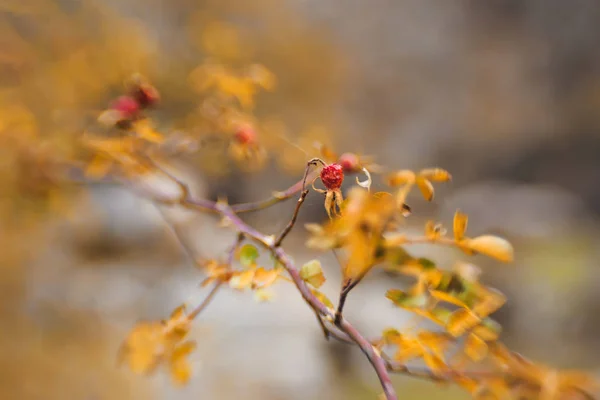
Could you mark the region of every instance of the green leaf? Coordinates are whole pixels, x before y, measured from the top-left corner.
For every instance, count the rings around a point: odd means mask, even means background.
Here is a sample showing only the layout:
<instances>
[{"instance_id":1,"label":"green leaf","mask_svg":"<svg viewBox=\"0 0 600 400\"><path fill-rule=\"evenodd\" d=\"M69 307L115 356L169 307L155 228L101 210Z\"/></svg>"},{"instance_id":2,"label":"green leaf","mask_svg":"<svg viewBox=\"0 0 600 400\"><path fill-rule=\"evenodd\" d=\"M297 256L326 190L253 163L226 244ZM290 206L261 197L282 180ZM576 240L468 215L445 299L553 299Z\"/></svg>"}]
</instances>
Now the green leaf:
<instances>
[{"instance_id":1,"label":"green leaf","mask_svg":"<svg viewBox=\"0 0 600 400\"><path fill-rule=\"evenodd\" d=\"M424 269L432 269L436 267L435 263L429 259L425 258L420 258L417 260L420 265L423 266Z\"/></svg>"},{"instance_id":2,"label":"green leaf","mask_svg":"<svg viewBox=\"0 0 600 400\"><path fill-rule=\"evenodd\" d=\"M427 295L423 294L416 296L411 296L401 290L391 289L386 292L386 297L396 304L398 306L404 308L415 308L424 307L427 303Z\"/></svg>"},{"instance_id":3,"label":"green leaf","mask_svg":"<svg viewBox=\"0 0 600 400\"><path fill-rule=\"evenodd\" d=\"M246 244L240 248L239 253L239 259L240 263L246 267L249 267L254 264L259 255L258 249L254 245Z\"/></svg>"}]
</instances>

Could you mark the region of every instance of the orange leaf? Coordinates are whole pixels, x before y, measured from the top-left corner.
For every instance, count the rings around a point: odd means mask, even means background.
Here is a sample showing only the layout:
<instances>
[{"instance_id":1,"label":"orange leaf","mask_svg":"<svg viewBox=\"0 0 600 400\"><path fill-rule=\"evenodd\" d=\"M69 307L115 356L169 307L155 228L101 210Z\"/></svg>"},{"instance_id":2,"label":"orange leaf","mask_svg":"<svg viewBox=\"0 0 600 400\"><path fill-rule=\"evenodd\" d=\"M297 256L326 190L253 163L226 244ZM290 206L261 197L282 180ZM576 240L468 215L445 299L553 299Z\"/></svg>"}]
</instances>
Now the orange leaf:
<instances>
[{"instance_id":1,"label":"orange leaf","mask_svg":"<svg viewBox=\"0 0 600 400\"><path fill-rule=\"evenodd\" d=\"M395 187L393 186L398 186L406 184L412 184L415 182L416 176L414 172L409 170L402 170L394 172L386 177L386 183L390 186Z\"/></svg>"},{"instance_id":2,"label":"orange leaf","mask_svg":"<svg viewBox=\"0 0 600 400\"><path fill-rule=\"evenodd\" d=\"M279 275L279 271L274 269L268 270L262 267L260 267L255 270L255 273L253 279L253 284L255 287L264 288L272 285L277 279Z\"/></svg>"},{"instance_id":3,"label":"orange leaf","mask_svg":"<svg viewBox=\"0 0 600 400\"><path fill-rule=\"evenodd\" d=\"M465 308L469 308L468 307L465 303L458 299L448 293L447 293L440 291L434 290L430 290L430 295L434 298L440 301L455 305L459 307Z\"/></svg>"},{"instance_id":4,"label":"orange leaf","mask_svg":"<svg viewBox=\"0 0 600 400\"><path fill-rule=\"evenodd\" d=\"M426 201L432 201L434 196L434 189L432 184L431 181L421 177L417 177L416 182L416 183Z\"/></svg>"},{"instance_id":5,"label":"orange leaf","mask_svg":"<svg viewBox=\"0 0 600 400\"><path fill-rule=\"evenodd\" d=\"M456 337L460 336L470 329L479 324L480 318L475 314L471 311L467 309L462 308L453 312L449 318L446 327L447 331L453 336Z\"/></svg>"},{"instance_id":6,"label":"orange leaf","mask_svg":"<svg viewBox=\"0 0 600 400\"><path fill-rule=\"evenodd\" d=\"M486 356L488 351L488 347L484 340L475 334L471 333L467 338L465 342L464 347L465 354L475 362L482 360Z\"/></svg>"},{"instance_id":7,"label":"orange leaf","mask_svg":"<svg viewBox=\"0 0 600 400\"><path fill-rule=\"evenodd\" d=\"M506 297L499 291L487 288L483 293L480 302L473 306L473 312L477 315L482 318L486 317L500 308L506 301Z\"/></svg>"},{"instance_id":8,"label":"orange leaf","mask_svg":"<svg viewBox=\"0 0 600 400\"><path fill-rule=\"evenodd\" d=\"M237 273L229 280L229 284L231 288L242 290L249 287L252 283L254 277L255 271L253 268L248 270Z\"/></svg>"},{"instance_id":9,"label":"orange leaf","mask_svg":"<svg viewBox=\"0 0 600 400\"><path fill-rule=\"evenodd\" d=\"M427 352L423 354L423 359L426 365L431 369L434 374L439 375L446 370L447 370L447 366L441 358L433 354Z\"/></svg>"},{"instance_id":10,"label":"orange leaf","mask_svg":"<svg viewBox=\"0 0 600 400\"><path fill-rule=\"evenodd\" d=\"M503 262L512 262L514 258L514 251L512 245L504 239L493 235L484 235L472 239L468 239L462 242L462 245L468 249L491 257Z\"/></svg>"},{"instance_id":11,"label":"orange leaf","mask_svg":"<svg viewBox=\"0 0 600 400\"><path fill-rule=\"evenodd\" d=\"M468 220L468 215L464 214L457 210L454 216L453 226L453 230L455 241L459 241L463 239L467 228Z\"/></svg>"},{"instance_id":12,"label":"orange leaf","mask_svg":"<svg viewBox=\"0 0 600 400\"><path fill-rule=\"evenodd\" d=\"M443 169L439 168L427 168L429 169L424 169L419 172L419 176L431 181L438 182L446 182L452 179L452 178L449 172Z\"/></svg>"}]
</instances>

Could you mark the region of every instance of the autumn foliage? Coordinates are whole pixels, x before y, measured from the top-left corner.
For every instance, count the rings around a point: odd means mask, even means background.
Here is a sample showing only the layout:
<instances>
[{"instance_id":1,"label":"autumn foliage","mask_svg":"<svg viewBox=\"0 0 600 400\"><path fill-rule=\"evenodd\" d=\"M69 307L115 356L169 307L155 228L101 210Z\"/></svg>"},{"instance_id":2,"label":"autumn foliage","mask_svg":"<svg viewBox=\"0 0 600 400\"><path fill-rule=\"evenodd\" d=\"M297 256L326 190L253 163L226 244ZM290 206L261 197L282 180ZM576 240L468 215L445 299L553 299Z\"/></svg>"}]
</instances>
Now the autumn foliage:
<instances>
[{"instance_id":1,"label":"autumn foliage","mask_svg":"<svg viewBox=\"0 0 600 400\"><path fill-rule=\"evenodd\" d=\"M402 226L413 210L405 203L409 192L416 188L427 202L433 199L436 185L451 181L450 173L440 168L430 168L419 171L387 171L350 152L339 157L325 146L317 146L307 161L304 175L298 183L266 200L248 204L228 204L226 200L214 201L192 198L186 183L165 168L164 145L170 138L153 128L147 107L158 99L158 90L137 76L134 87L128 84L129 92L118 98L99 118L102 123L111 125L116 133L112 138L86 137L85 142L94 155L86 169L90 177L113 176L155 202L220 215L223 224L237 232L237 239L224 259L197 259L197 265L207 276L201 286L210 288L206 300L195 308L178 307L167 320L139 322L124 342L119 357L136 373L151 374L161 366L166 366L177 384L187 383L192 373L186 358L194 349L193 343L185 339L194 321L209 304L217 290L251 291L258 302L271 300L270 286L294 284L315 315L325 337L355 344L366 354L380 379L386 399L398 398L387 374L400 373L458 385L477 398L520 398L571 399L591 397L595 384L585 373L562 371L534 363L507 349L500 341L501 327L491 316L507 301L502 293L485 285L476 266L461 259L452 269L436 265L435 260L410 256L411 244L425 243L456 247L466 255L483 254L505 264L514 259L511 243L497 236L468 233L468 216L457 210L450 230L435 221L427 222L420 237L404 234ZM255 169L263 165L269 153L261 146L261 134L250 113L256 92L260 89L273 89L274 79L265 67L254 65L242 76L221 65L210 64L198 68L195 79L210 106L206 123L214 127L213 136L197 138L195 146L210 146L224 141L230 157ZM376 338L364 338L344 317L344 305L347 296L373 268L383 268L413 278L413 285L402 288L393 287L382 294L401 311L415 314L415 327L409 330L389 327ZM306 224L309 233L308 248L336 252L343 281L337 305L319 290L327 278L318 259L299 266L294 265L282 248L285 237L294 227L303 203L311 188L322 196L329 219L323 223ZM294 197L298 198L295 210L284 232L263 234L250 227L236 215L241 212L255 211ZM150 186L141 186L137 183L155 175L162 176L178 188L175 194L158 193ZM342 191L346 175L358 174L355 186ZM270 253L274 261L272 266L259 264L260 253ZM373 193L373 174L387 189ZM151 93L140 99L132 93ZM175 148L185 152L187 146L183 144ZM438 328L431 328L425 321L431 321Z\"/></svg>"},{"instance_id":2,"label":"autumn foliage","mask_svg":"<svg viewBox=\"0 0 600 400\"><path fill-rule=\"evenodd\" d=\"M216 260L192 255L197 267L206 277L201 283L207 299L197 306L181 305L163 320L138 322L125 339L117 358L135 373L150 375L165 367L176 384L185 384L192 377L192 366L185 358L195 350L194 342L187 338L195 320L199 318L217 292L231 290L247 292L258 301L274 301L270 288L275 285L293 286L315 316L325 338L355 345L366 355L380 381L385 399L398 399L389 375L395 373L429 379L433 382L458 385L477 399L591 399L596 388L594 381L584 372L559 370L533 362L510 350L501 341L501 327L492 315L506 303L505 295L486 285L479 269L466 258L479 253L501 263L512 263L515 253L510 243L501 237L468 231L468 216L457 209L451 226L446 227L437 221L427 221L420 236L408 235L403 228L406 220L415 211L406 201L412 190L419 191L425 201L433 201L436 186L450 183L452 174L441 168L390 171L363 155L348 153L339 155L321 142L307 149L303 175L290 187L254 203L229 204L224 198L217 201L193 197L187 183L171 168L171 159L207 148L235 162L244 172L265 169L276 150L263 142L273 133L253 112L258 92L275 90L277 79L267 67L257 64L231 66L214 57L193 69L188 79L200 101L194 117L203 128L197 134L181 135L159 129L152 114L170 99L139 73L126 79L122 92L98 113L96 125L80 136L82 153L57 161L42 151L22 154L41 165L40 187L52 187L57 176L70 180L73 171L84 170L86 179L116 181L157 204L218 215L222 225L237 233L229 252ZM370 271L380 268L408 277L412 283L405 287L390 287L383 295L401 312L416 316L411 329L389 326L377 337L365 338L344 315L345 300ZM307 229L307 248L336 254L343 283L335 297L320 290L327 277L319 259L296 266L284 249L286 236L294 229ZM298 202L283 232L260 233L239 217L243 212L259 211L292 198ZM455 247L465 256L453 265L437 265L434 259L411 256L410 247L416 243ZM296 223L304 201L312 193L320 197L329 218L300 226ZM219 47L208 36L206 47L218 55ZM28 115L17 107L15 113L27 127ZM154 182L168 182L174 190L162 191ZM269 254L273 260L270 265L258 262L262 254ZM45 165L59 166L51 177Z\"/></svg>"}]
</instances>

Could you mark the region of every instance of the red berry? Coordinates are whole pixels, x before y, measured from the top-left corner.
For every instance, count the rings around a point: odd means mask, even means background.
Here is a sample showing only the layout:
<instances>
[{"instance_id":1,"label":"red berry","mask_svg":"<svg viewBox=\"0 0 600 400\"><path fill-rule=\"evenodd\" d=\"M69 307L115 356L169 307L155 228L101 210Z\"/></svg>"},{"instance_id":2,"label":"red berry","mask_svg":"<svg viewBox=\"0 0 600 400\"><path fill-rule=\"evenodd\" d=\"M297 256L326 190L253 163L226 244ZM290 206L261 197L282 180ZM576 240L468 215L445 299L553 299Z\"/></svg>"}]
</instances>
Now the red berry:
<instances>
[{"instance_id":1,"label":"red berry","mask_svg":"<svg viewBox=\"0 0 600 400\"><path fill-rule=\"evenodd\" d=\"M360 163L359 159L357 155L353 153L345 153L340 156L338 163L339 162L345 172L354 172L359 171L360 167Z\"/></svg>"},{"instance_id":2,"label":"red berry","mask_svg":"<svg viewBox=\"0 0 600 400\"><path fill-rule=\"evenodd\" d=\"M140 110L140 106L138 102L133 98L129 96L121 96L112 104L111 108L121 113L122 117L126 119L130 119L134 117Z\"/></svg>"},{"instance_id":3,"label":"red berry","mask_svg":"<svg viewBox=\"0 0 600 400\"><path fill-rule=\"evenodd\" d=\"M133 95L141 107L150 107L156 104L160 99L160 95L157 89L153 86L147 83L143 83L134 88L132 96Z\"/></svg>"},{"instance_id":4,"label":"red berry","mask_svg":"<svg viewBox=\"0 0 600 400\"><path fill-rule=\"evenodd\" d=\"M238 143L245 144L253 144L256 140L256 133L252 126L248 125L242 125L236 130L235 134L235 138Z\"/></svg>"},{"instance_id":5,"label":"red berry","mask_svg":"<svg viewBox=\"0 0 600 400\"><path fill-rule=\"evenodd\" d=\"M334 190L340 188L344 179L344 173L341 164L334 163L324 167L321 172L320 177L325 187L329 190Z\"/></svg>"}]
</instances>

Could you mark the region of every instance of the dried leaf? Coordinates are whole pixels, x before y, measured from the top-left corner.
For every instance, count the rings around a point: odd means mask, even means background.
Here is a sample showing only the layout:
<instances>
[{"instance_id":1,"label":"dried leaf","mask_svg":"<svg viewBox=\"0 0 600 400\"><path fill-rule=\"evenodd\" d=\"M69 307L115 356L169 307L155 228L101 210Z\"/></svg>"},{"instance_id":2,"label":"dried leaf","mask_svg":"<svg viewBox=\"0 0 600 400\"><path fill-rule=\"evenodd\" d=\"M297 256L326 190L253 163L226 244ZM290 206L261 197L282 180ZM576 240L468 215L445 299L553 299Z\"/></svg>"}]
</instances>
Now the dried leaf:
<instances>
[{"instance_id":1,"label":"dried leaf","mask_svg":"<svg viewBox=\"0 0 600 400\"><path fill-rule=\"evenodd\" d=\"M457 242L463 239L467 228L468 220L468 215L464 214L457 210L454 216L453 229L454 237Z\"/></svg>"},{"instance_id":2,"label":"dried leaf","mask_svg":"<svg viewBox=\"0 0 600 400\"><path fill-rule=\"evenodd\" d=\"M419 172L419 176L428 180L436 182L446 182L451 180L452 178L449 172L443 169L439 168L431 168L427 169L424 169Z\"/></svg>"},{"instance_id":3,"label":"dried leaf","mask_svg":"<svg viewBox=\"0 0 600 400\"><path fill-rule=\"evenodd\" d=\"M432 201L434 196L434 189L432 184L431 181L421 177L417 177L416 182L416 183L424 198L428 201Z\"/></svg>"},{"instance_id":4,"label":"dried leaf","mask_svg":"<svg viewBox=\"0 0 600 400\"><path fill-rule=\"evenodd\" d=\"M254 278L255 271L254 269L250 269L245 271L239 272L234 274L229 281L229 286L234 289L242 290L247 288L251 286Z\"/></svg>"},{"instance_id":5,"label":"dried leaf","mask_svg":"<svg viewBox=\"0 0 600 400\"><path fill-rule=\"evenodd\" d=\"M430 295L437 300L440 301L455 305L459 307L465 308L469 308L468 307L465 303L448 293L436 290L430 290Z\"/></svg>"},{"instance_id":6,"label":"dried leaf","mask_svg":"<svg viewBox=\"0 0 600 400\"><path fill-rule=\"evenodd\" d=\"M409 170L401 170L393 173L387 176L385 180L388 185L393 187L408 184L412 184L415 182L416 176L414 172Z\"/></svg>"},{"instance_id":7,"label":"dried leaf","mask_svg":"<svg viewBox=\"0 0 600 400\"><path fill-rule=\"evenodd\" d=\"M514 259L514 251L512 245L504 239L493 235L484 235L471 239L463 240L462 245L468 249L491 257L503 262L512 262Z\"/></svg>"},{"instance_id":8,"label":"dried leaf","mask_svg":"<svg viewBox=\"0 0 600 400\"><path fill-rule=\"evenodd\" d=\"M446 325L446 329L452 336L456 337L460 336L470 329L479 324L480 318L470 310L462 308L453 312L449 318Z\"/></svg>"},{"instance_id":9,"label":"dried leaf","mask_svg":"<svg viewBox=\"0 0 600 400\"><path fill-rule=\"evenodd\" d=\"M188 382L191 376L191 367L187 357L196 349L196 345L193 341L188 341L177 347L173 352L169 360L170 371L172 380L176 385L182 385Z\"/></svg>"},{"instance_id":10,"label":"dried leaf","mask_svg":"<svg viewBox=\"0 0 600 400\"><path fill-rule=\"evenodd\" d=\"M358 177L356 177L356 181L358 185L369 190L372 184L372 180L371 176L369 172L366 168L362 168L362 171L366 174L367 178L365 181L359 181Z\"/></svg>"},{"instance_id":11,"label":"dried leaf","mask_svg":"<svg viewBox=\"0 0 600 400\"><path fill-rule=\"evenodd\" d=\"M431 370L434 374L439 375L445 371L448 367L441 358L433 354L427 352L423 354L423 359L425 363Z\"/></svg>"},{"instance_id":12,"label":"dried leaf","mask_svg":"<svg viewBox=\"0 0 600 400\"><path fill-rule=\"evenodd\" d=\"M484 318L481 324L473 328L471 332L476 335L480 337L483 341L494 341L498 339L501 332L501 328L500 324L490 318Z\"/></svg>"},{"instance_id":13,"label":"dried leaf","mask_svg":"<svg viewBox=\"0 0 600 400\"><path fill-rule=\"evenodd\" d=\"M257 302L268 302L272 300L274 296L273 292L265 289L259 288L254 293L254 300Z\"/></svg>"},{"instance_id":14,"label":"dried leaf","mask_svg":"<svg viewBox=\"0 0 600 400\"><path fill-rule=\"evenodd\" d=\"M272 285L276 281L279 276L279 271L272 269L268 270L262 267L258 267L255 271L253 278L253 286L259 288L265 288Z\"/></svg>"},{"instance_id":15,"label":"dried leaf","mask_svg":"<svg viewBox=\"0 0 600 400\"><path fill-rule=\"evenodd\" d=\"M319 291L315 289L310 288L311 291L316 298L320 301L327 307L331 309L335 308L333 304L326 295Z\"/></svg>"},{"instance_id":16,"label":"dried leaf","mask_svg":"<svg viewBox=\"0 0 600 400\"><path fill-rule=\"evenodd\" d=\"M319 288L324 283L326 279L323 273L322 268L320 261L316 260L312 260L302 266L300 270L300 275L303 280L314 287Z\"/></svg>"},{"instance_id":17,"label":"dried leaf","mask_svg":"<svg viewBox=\"0 0 600 400\"><path fill-rule=\"evenodd\" d=\"M464 347L465 354L471 359L476 362L482 360L486 356L488 351L488 347L484 340L471 332L468 336L465 342Z\"/></svg>"}]
</instances>

